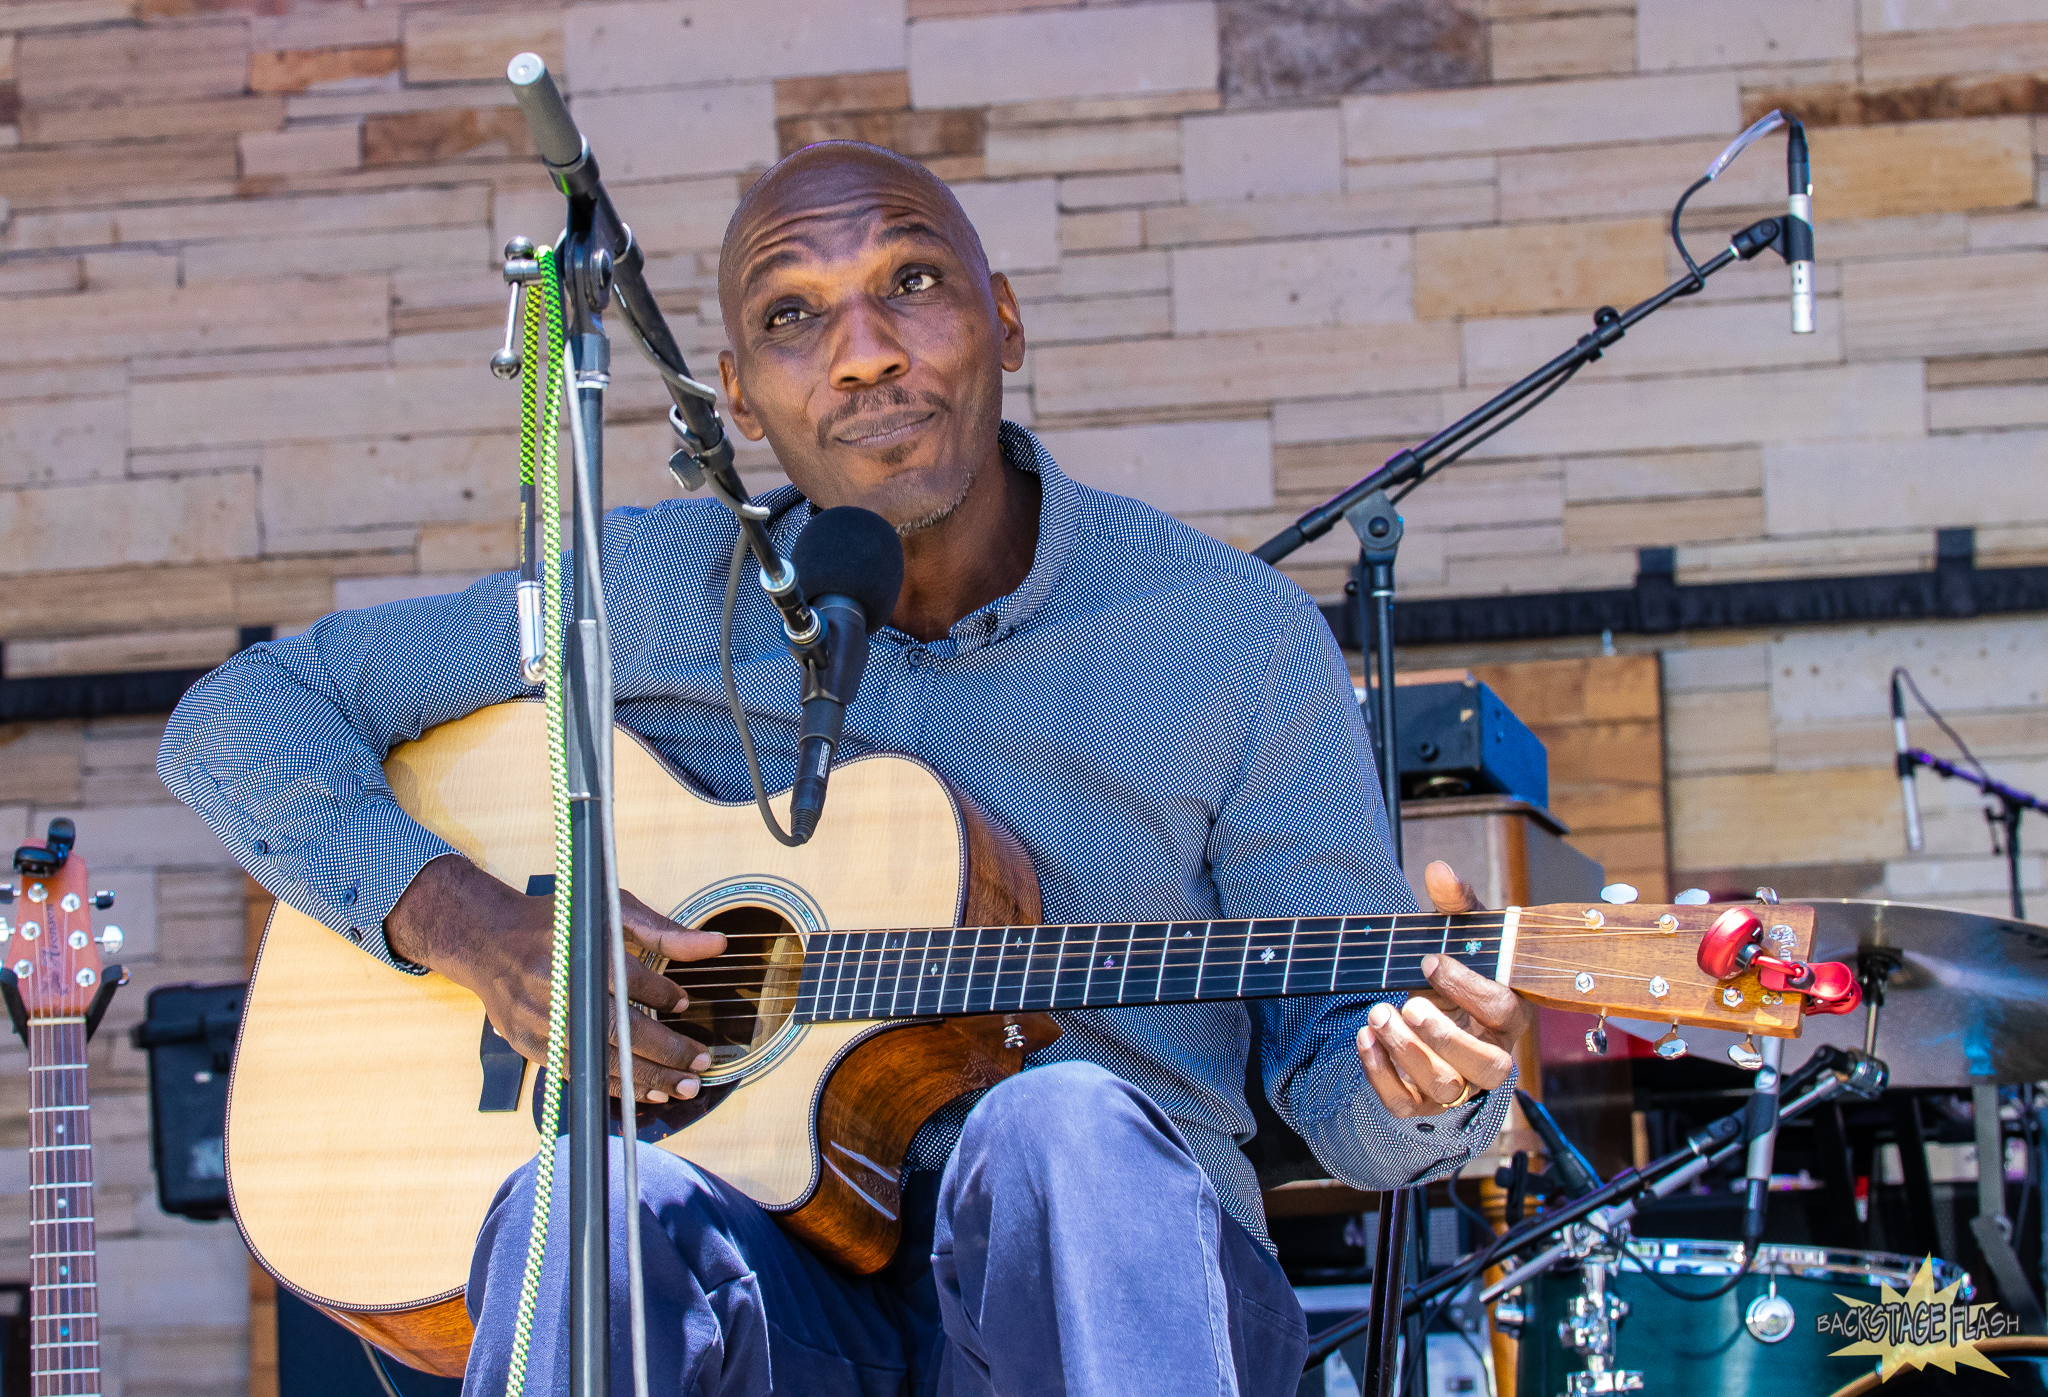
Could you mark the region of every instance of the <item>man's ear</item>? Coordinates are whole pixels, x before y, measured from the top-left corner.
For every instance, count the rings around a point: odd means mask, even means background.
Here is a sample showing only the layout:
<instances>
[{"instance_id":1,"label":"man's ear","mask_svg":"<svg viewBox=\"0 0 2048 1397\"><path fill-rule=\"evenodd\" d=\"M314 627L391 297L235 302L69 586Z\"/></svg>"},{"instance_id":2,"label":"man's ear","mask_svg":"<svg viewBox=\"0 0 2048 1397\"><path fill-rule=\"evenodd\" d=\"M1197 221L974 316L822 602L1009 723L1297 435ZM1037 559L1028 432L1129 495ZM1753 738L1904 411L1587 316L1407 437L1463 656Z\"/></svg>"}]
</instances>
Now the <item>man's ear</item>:
<instances>
[{"instance_id":1,"label":"man's ear","mask_svg":"<svg viewBox=\"0 0 2048 1397\"><path fill-rule=\"evenodd\" d=\"M996 272L990 274L990 287L1002 336L1001 345L1001 361L1005 372L1016 372L1022 367L1026 348L1025 334L1020 311L1014 291L1005 274Z\"/></svg>"},{"instance_id":2,"label":"man's ear","mask_svg":"<svg viewBox=\"0 0 2048 1397\"><path fill-rule=\"evenodd\" d=\"M721 382L727 401L731 418L743 436L750 441L761 441L765 435L765 429L751 411L740 385L735 354L730 350L721 350L718 359Z\"/></svg>"}]
</instances>

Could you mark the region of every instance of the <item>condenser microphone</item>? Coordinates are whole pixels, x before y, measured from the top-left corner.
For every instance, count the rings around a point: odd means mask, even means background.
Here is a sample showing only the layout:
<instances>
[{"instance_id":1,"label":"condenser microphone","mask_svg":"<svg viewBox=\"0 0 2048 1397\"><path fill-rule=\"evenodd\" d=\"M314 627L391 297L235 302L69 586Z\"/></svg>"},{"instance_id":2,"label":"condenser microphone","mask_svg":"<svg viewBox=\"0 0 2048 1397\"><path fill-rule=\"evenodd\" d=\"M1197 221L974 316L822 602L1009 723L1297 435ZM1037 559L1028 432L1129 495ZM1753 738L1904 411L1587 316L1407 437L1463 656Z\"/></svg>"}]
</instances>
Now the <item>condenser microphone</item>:
<instances>
[{"instance_id":1,"label":"condenser microphone","mask_svg":"<svg viewBox=\"0 0 2048 1397\"><path fill-rule=\"evenodd\" d=\"M879 515L857 507L838 507L819 512L802 533L790 554L800 588L825 632L823 663L806 666L796 778L790 813L792 837L800 844L812 836L822 815L831 765L839 744L846 708L855 698L868 656L869 638L894 612L904 577L903 549L895 528Z\"/></svg>"},{"instance_id":2,"label":"condenser microphone","mask_svg":"<svg viewBox=\"0 0 2048 1397\"><path fill-rule=\"evenodd\" d=\"M1793 334L1810 334L1815 330L1814 307L1813 230L1811 223L1811 177L1808 147L1801 121L1790 119L1787 152L1788 178L1788 216L1786 234L1786 257L1791 269L1791 313Z\"/></svg>"},{"instance_id":3,"label":"condenser microphone","mask_svg":"<svg viewBox=\"0 0 2048 1397\"><path fill-rule=\"evenodd\" d=\"M1921 852L1923 848L1923 834L1918 806L1915 779L1916 764L1908 755L1909 750L1905 711L1900 673L1895 670L1891 678L1890 700L1895 747L1895 765L1901 788L1907 842L1910 852Z\"/></svg>"}]
</instances>

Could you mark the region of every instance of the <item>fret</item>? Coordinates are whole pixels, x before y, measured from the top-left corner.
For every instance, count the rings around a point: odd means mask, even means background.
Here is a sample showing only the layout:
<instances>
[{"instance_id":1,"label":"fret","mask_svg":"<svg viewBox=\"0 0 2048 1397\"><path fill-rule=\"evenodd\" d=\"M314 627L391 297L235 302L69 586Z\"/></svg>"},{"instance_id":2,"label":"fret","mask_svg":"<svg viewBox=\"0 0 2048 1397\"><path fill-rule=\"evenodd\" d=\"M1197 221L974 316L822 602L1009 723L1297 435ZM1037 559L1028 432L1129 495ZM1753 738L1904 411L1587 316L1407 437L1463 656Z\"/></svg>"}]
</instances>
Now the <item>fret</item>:
<instances>
[{"instance_id":1,"label":"fret","mask_svg":"<svg viewBox=\"0 0 2048 1397\"><path fill-rule=\"evenodd\" d=\"M834 989L841 968L837 953L837 944L842 938L842 933L828 930L817 935L818 972L813 1014L819 1020L831 1019Z\"/></svg>"},{"instance_id":2,"label":"fret","mask_svg":"<svg viewBox=\"0 0 2048 1397\"><path fill-rule=\"evenodd\" d=\"M947 931L946 944L939 962L939 971L936 977L934 1012L942 1016L948 1013L948 996L954 982L954 965L961 957L960 928L952 928Z\"/></svg>"},{"instance_id":3,"label":"fret","mask_svg":"<svg viewBox=\"0 0 2048 1397\"><path fill-rule=\"evenodd\" d=\"M1091 935L1086 965L1086 973L1083 980L1080 1003L1085 1006L1093 1003L1092 992L1095 973L1097 968L1101 934L1103 928L1099 925L1090 928Z\"/></svg>"},{"instance_id":4,"label":"fret","mask_svg":"<svg viewBox=\"0 0 2048 1397\"><path fill-rule=\"evenodd\" d=\"M1123 974L1118 997L1120 1003L1143 1003L1156 1002L1162 983L1166 933L1170 930L1169 924L1148 924L1131 927L1126 949Z\"/></svg>"},{"instance_id":5,"label":"fret","mask_svg":"<svg viewBox=\"0 0 2048 1397\"><path fill-rule=\"evenodd\" d=\"M1240 983L1246 943L1252 923L1245 921L1212 922L1205 934L1204 958L1198 988L1198 999L1222 999L1235 997Z\"/></svg>"},{"instance_id":6,"label":"fret","mask_svg":"<svg viewBox=\"0 0 2048 1397\"><path fill-rule=\"evenodd\" d=\"M848 998L846 1018L851 1019L871 1018L875 989L874 982L878 979L882 947L878 942L886 942L886 932L869 929L861 932L856 953L854 981ZM860 996L865 986L868 997L869 1011L863 1015Z\"/></svg>"},{"instance_id":7,"label":"fret","mask_svg":"<svg viewBox=\"0 0 2048 1397\"><path fill-rule=\"evenodd\" d=\"M1176 923L1160 928L1166 940L1162 958L1155 1002L1187 1002L1197 998L1203 955L1206 951L1209 923Z\"/></svg>"},{"instance_id":8,"label":"fret","mask_svg":"<svg viewBox=\"0 0 2048 1397\"><path fill-rule=\"evenodd\" d=\"M1277 920L1252 922L1241 966L1238 997L1270 997L1281 993L1288 971L1287 954L1297 922Z\"/></svg>"},{"instance_id":9,"label":"fret","mask_svg":"<svg viewBox=\"0 0 2048 1397\"><path fill-rule=\"evenodd\" d=\"M919 954L916 963L916 988L913 993L909 1007L912 1016L923 1017L934 1011L925 1008L924 1001L928 988L932 987L935 976L935 955L938 949L937 942L940 935L950 935L950 929L927 929L918 948ZM933 1009L937 1008L935 999Z\"/></svg>"},{"instance_id":10,"label":"fret","mask_svg":"<svg viewBox=\"0 0 2048 1397\"><path fill-rule=\"evenodd\" d=\"M1320 993L1329 977L1324 972L1326 960L1334 971L1344 920L1340 918L1305 918L1297 922L1290 949L1290 972L1283 982L1283 993Z\"/></svg>"},{"instance_id":11,"label":"fret","mask_svg":"<svg viewBox=\"0 0 2048 1397\"><path fill-rule=\"evenodd\" d=\"M895 984L891 998L891 1017L914 1016L925 948L930 934L927 929L915 929L905 934L903 947L899 955ZM903 996L905 976L909 979L910 997L906 1004Z\"/></svg>"},{"instance_id":12,"label":"fret","mask_svg":"<svg viewBox=\"0 0 2048 1397\"><path fill-rule=\"evenodd\" d=\"M1064 924L1060 929L1060 943L1054 957L1052 983L1045 999L1045 1006L1056 1009L1078 1007L1085 999L1086 949L1076 934L1081 928Z\"/></svg>"},{"instance_id":13,"label":"fret","mask_svg":"<svg viewBox=\"0 0 2048 1397\"><path fill-rule=\"evenodd\" d=\"M977 933L977 950L974 968L970 973L966 1001L968 1012L975 1012L973 1006L978 1000L983 1006L981 1012L992 1012L998 977L1008 944L1009 927L982 928Z\"/></svg>"},{"instance_id":14,"label":"fret","mask_svg":"<svg viewBox=\"0 0 2048 1397\"><path fill-rule=\"evenodd\" d=\"M1398 919L1390 919L1385 934L1385 942L1381 957L1381 970L1379 980L1379 988L1383 990L1388 988L1392 966L1393 944L1399 933Z\"/></svg>"},{"instance_id":15,"label":"fret","mask_svg":"<svg viewBox=\"0 0 2048 1397\"><path fill-rule=\"evenodd\" d=\"M1123 980L1128 971L1131 927L1106 924L1095 927L1091 945L1091 977L1089 981L1086 1002L1089 1007L1109 1007L1120 1003Z\"/></svg>"},{"instance_id":16,"label":"fret","mask_svg":"<svg viewBox=\"0 0 2048 1397\"><path fill-rule=\"evenodd\" d=\"M1037 926L1008 928L1006 936L1005 949L998 963L997 982L990 1003L991 1011L1020 1010L1025 1006L1026 986L1036 952Z\"/></svg>"}]
</instances>

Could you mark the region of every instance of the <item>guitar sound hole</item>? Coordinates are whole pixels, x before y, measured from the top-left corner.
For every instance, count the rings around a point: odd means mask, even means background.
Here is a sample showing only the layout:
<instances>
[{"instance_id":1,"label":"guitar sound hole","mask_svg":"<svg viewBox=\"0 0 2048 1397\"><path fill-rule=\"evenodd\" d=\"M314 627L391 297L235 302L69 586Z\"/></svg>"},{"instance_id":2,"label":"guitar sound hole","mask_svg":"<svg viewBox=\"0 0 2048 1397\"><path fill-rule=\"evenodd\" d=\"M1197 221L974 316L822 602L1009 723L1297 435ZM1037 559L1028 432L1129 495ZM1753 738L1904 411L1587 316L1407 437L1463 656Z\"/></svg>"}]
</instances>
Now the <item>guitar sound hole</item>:
<instances>
[{"instance_id":1,"label":"guitar sound hole","mask_svg":"<svg viewBox=\"0 0 2048 1397\"><path fill-rule=\"evenodd\" d=\"M743 1060L771 1041L787 1022L793 1009L802 972L803 944L792 925L772 909L744 905L718 913L701 923L705 928L723 933L729 939L726 953L710 961L668 964L662 972L688 992L689 1004L681 1013L659 1015L660 1020L709 1047L715 1070Z\"/></svg>"}]
</instances>

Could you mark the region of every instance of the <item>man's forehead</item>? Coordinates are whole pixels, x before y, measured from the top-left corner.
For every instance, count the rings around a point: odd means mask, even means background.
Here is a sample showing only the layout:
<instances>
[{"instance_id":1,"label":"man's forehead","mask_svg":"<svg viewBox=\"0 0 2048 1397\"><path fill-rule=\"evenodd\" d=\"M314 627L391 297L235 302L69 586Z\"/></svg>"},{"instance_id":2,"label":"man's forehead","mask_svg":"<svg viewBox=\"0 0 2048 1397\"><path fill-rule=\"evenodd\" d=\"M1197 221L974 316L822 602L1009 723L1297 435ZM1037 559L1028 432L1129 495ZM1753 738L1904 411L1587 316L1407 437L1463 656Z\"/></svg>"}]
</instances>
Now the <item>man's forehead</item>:
<instances>
[{"instance_id":1,"label":"man's forehead","mask_svg":"<svg viewBox=\"0 0 2048 1397\"><path fill-rule=\"evenodd\" d=\"M857 197L835 201L817 201L770 210L739 228L727 254L736 260L744 291L772 271L810 261L827 260L876 247L923 241L952 246L957 240L948 212L933 199L917 197L917 191L873 191Z\"/></svg>"}]
</instances>

